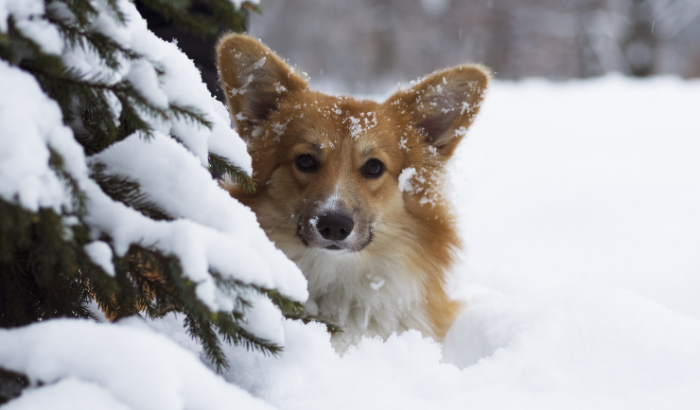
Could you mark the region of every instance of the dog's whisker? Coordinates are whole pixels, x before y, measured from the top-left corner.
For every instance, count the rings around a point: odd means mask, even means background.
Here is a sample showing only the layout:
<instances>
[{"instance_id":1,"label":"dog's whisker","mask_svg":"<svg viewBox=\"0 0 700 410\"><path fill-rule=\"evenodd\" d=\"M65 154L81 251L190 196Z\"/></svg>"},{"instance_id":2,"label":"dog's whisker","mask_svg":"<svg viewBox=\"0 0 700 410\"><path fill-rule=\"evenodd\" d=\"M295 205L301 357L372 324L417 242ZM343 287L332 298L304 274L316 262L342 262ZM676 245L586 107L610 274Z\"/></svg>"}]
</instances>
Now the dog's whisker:
<instances>
[{"instance_id":1,"label":"dog's whisker","mask_svg":"<svg viewBox=\"0 0 700 410\"><path fill-rule=\"evenodd\" d=\"M368 222L372 225L376 224L395 225L402 226L406 224L401 222L389 219L379 219L377 220L373 220Z\"/></svg>"},{"instance_id":2,"label":"dog's whisker","mask_svg":"<svg viewBox=\"0 0 700 410\"><path fill-rule=\"evenodd\" d=\"M294 218L295 218L294 216L290 216L278 224L276 225L271 228L270 229L269 233L273 233L274 232L285 223L293 222Z\"/></svg>"}]
</instances>

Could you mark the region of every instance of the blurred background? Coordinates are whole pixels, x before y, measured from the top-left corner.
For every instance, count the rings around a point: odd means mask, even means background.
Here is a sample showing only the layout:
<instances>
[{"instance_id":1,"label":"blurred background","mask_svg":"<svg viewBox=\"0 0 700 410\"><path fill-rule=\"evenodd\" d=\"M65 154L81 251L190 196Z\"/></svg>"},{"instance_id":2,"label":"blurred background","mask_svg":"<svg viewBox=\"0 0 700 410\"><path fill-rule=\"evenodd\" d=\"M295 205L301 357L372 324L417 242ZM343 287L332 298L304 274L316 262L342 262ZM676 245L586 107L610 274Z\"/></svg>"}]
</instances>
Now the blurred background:
<instances>
[{"instance_id":1,"label":"blurred background","mask_svg":"<svg viewBox=\"0 0 700 410\"><path fill-rule=\"evenodd\" d=\"M356 93L376 92L399 81L407 81L447 66L467 62L481 62L494 69L498 78L515 80L530 77L542 77L555 80L595 77L612 71L641 77L664 74L672 74L687 78L700 76L700 0L322 0L261 0L263 14L250 13L248 31L308 74L316 85L327 84L342 91Z\"/></svg>"}]
</instances>

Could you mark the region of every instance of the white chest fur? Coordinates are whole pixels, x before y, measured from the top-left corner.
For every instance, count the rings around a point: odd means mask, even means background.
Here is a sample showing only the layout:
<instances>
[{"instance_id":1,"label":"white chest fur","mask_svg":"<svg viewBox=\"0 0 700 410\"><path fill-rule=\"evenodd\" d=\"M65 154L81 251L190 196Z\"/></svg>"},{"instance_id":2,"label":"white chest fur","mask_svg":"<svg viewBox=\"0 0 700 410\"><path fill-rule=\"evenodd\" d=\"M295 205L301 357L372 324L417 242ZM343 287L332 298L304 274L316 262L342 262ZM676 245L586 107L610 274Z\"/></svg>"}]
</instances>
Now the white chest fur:
<instances>
[{"instance_id":1,"label":"white chest fur","mask_svg":"<svg viewBox=\"0 0 700 410\"><path fill-rule=\"evenodd\" d=\"M307 248L294 255L289 255L297 264L305 275L309 283L309 300L306 305L310 313L319 315L342 327L343 333L334 335L332 342L337 351L345 351L348 345L357 343L362 336L387 338L394 332L399 333L409 329L418 329L426 336L433 336L430 324L427 319L423 302L425 295L419 275L415 274L399 254L377 257L368 252L341 252Z\"/></svg>"}]
</instances>

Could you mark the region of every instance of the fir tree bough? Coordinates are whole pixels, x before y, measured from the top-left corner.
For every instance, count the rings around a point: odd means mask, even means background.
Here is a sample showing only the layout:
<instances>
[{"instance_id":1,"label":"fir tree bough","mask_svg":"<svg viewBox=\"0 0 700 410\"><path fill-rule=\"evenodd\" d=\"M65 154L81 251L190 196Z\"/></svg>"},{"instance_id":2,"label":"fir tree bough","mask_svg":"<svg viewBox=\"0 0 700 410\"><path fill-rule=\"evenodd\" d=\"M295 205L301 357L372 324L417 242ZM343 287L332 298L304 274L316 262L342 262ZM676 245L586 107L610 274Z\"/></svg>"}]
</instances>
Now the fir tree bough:
<instances>
[{"instance_id":1,"label":"fir tree bough","mask_svg":"<svg viewBox=\"0 0 700 410\"><path fill-rule=\"evenodd\" d=\"M179 154L180 160L195 158L213 174L222 174L252 191L256 188L245 161L235 155L243 143L237 146L223 137L238 138L228 125L224 106L210 98L186 103L191 91L181 93L169 83L180 67L166 55L160 60L132 46L123 37L131 32L124 29L144 22L135 21L135 7L125 0L14 0L0 6L6 8L7 22L0 22L0 69L28 74L35 80L43 93L59 107L62 120L83 152L84 164L78 164L64 143L47 137L46 149L49 154L45 166L62 185L65 199L45 199L47 189L38 188L37 199L1 185L13 179L12 168L3 166L0 153L0 327L10 328L58 317L94 318L88 303L94 299L111 321L142 313L154 319L173 311L183 315L188 334L200 341L208 358L220 372L229 367L219 340L274 354L280 350L280 346L249 331L246 315L256 297L267 297L288 317L307 321L313 319L303 311L298 283L284 292L278 289L274 268L288 269L288 265L275 259L267 278L235 277L236 266L218 271L210 260L206 275L197 277L187 253L193 251L164 243L167 236L159 240L122 236L122 226L111 226L109 218L99 217L99 204L111 204L112 209L155 227L167 224L209 234L212 227L195 228L183 221L188 217L160 197L154 198L139 179L127 176L100 160L100 154L127 140L154 141ZM211 34L211 20L188 13L190 1L141 0L148 7L194 33ZM242 30L246 11L238 8L229 0L206 0L207 5L217 13L216 23L230 30ZM22 376L0 369L0 400L11 398L15 391L28 385ZM11 135L3 128L0 143L21 143L22 133ZM226 239L227 231L210 237ZM197 223L206 226L209 220L203 217ZM258 7L244 2L245 10ZM217 287L207 289L207 279ZM0 104L11 104L0 95ZM201 143L209 138L209 149ZM182 147L191 153L183 157Z\"/></svg>"}]
</instances>

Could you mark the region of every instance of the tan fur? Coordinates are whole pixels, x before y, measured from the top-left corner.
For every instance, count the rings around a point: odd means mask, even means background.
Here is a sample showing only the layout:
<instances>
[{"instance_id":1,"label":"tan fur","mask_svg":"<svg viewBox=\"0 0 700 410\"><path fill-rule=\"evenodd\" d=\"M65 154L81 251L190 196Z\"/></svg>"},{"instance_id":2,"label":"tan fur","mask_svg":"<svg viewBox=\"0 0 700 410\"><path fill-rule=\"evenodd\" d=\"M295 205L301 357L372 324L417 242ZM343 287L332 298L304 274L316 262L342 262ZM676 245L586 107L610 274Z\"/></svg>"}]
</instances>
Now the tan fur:
<instances>
[{"instance_id":1,"label":"tan fur","mask_svg":"<svg viewBox=\"0 0 700 410\"><path fill-rule=\"evenodd\" d=\"M483 66L463 65L434 73L407 89L399 91L383 103L327 95L310 90L306 81L259 41L244 35L231 34L223 37L217 46L217 59L222 85L239 133L246 142L252 158L257 191L249 195L233 184L227 187L233 196L254 210L262 227L279 248L298 264L307 277L312 301L320 307L319 315L355 330L358 335L388 337L387 332L416 328L428 336L442 340L462 306L449 298L445 290L450 270L461 244L448 203L442 198L443 168L478 112L490 75ZM301 238L315 238L311 218L333 199L336 206L355 220L354 236L346 246L350 252L339 254L306 245ZM367 178L360 172L370 158L382 161L386 171L378 178ZM312 155L320 165L314 173L301 172L297 164L299 155ZM410 166L418 172L410 181L411 192L400 190L398 177ZM396 311L396 324L382 327L380 322L387 309ZM411 290L410 283L417 283L419 295L412 299L401 295L402 285ZM356 299L347 300L347 311L335 311L331 303L356 294ZM364 300L371 301L373 308L361 306ZM368 286L378 287L376 299ZM330 272L323 264L331 264ZM335 270L344 274L335 277Z\"/></svg>"}]
</instances>

